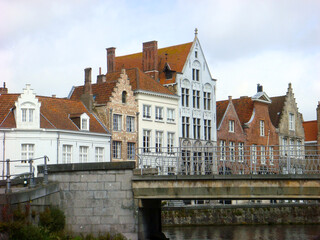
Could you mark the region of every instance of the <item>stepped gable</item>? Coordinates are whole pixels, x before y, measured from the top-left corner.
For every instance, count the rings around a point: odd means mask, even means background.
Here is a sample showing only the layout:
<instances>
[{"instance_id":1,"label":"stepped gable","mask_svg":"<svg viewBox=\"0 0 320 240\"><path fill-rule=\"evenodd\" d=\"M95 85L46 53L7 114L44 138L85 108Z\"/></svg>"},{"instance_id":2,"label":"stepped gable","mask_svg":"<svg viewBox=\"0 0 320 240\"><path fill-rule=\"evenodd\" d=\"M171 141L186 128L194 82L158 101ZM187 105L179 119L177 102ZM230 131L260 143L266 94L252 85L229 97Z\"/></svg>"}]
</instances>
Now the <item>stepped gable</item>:
<instances>
[{"instance_id":1,"label":"stepped gable","mask_svg":"<svg viewBox=\"0 0 320 240\"><path fill-rule=\"evenodd\" d=\"M272 123L277 129L279 126L279 125L283 109L285 101L286 96L280 96L276 97L272 97L270 98L272 101L270 105L269 103L269 112L270 118L272 122Z\"/></svg>"},{"instance_id":2,"label":"stepped gable","mask_svg":"<svg viewBox=\"0 0 320 240\"><path fill-rule=\"evenodd\" d=\"M305 135L305 140L306 142L311 141L317 141L317 136L318 130L317 121L315 120L313 121L309 121L303 122L303 124Z\"/></svg>"},{"instance_id":3,"label":"stepped gable","mask_svg":"<svg viewBox=\"0 0 320 240\"><path fill-rule=\"evenodd\" d=\"M176 95L169 90L158 82L147 75L138 68L134 68L130 69L126 69L126 73L130 82L133 91L142 90L144 91L158 93L170 95ZM114 88L115 88L121 73L121 71L116 72L108 73L106 75L106 82L92 84L92 93L97 104L104 104L108 102L112 94ZM84 92L84 86L77 86L74 90L70 99L75 100L79 100L81 96Z\"/></svg>"}]
</instances>

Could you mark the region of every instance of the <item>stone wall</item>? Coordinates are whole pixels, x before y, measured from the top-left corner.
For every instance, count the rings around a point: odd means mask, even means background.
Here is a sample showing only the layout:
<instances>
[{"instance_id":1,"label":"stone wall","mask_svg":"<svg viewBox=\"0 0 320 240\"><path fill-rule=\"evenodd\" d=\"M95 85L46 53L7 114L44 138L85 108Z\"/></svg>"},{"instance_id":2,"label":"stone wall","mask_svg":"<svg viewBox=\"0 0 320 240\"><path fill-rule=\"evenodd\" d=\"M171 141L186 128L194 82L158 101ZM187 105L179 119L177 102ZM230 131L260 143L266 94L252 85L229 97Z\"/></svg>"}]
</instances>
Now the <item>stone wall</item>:
<instances>
[{"instance_id":1,"label":"stone wall","mask_svg":"<svg viewBox=\"0 0 320 240\"><path fill-rule=\"evenodd\" d=\"M320 224L320 206L316 204L314 205L307 205L303 204L297 205L288 205L271 205L253 206L227 206L229 207L219 206L212 207L208 206L204 207L166 208L162 208L162 226L183 225L221 225L244 224Z\"/></svg>"},{"instance_id":2,"label":"stone wall","mask_svg":"<svg viewBox=\"0 0 320 240\"><path fill-rule=\"evenodd\" d=\"M71 164L48 165L49 182L58 182L60 187L60 198L57 203L64 212L66 216L66 229L76 234L84 233L85 234L91 233L97 235L107 232L114 233L121 233L129 239L137 239L137 232L138 222L134 205L133 194L131 185L131 181L133 174L134 162L123 162L119 163L105 163Z\"/></svg>"}]
</instances>

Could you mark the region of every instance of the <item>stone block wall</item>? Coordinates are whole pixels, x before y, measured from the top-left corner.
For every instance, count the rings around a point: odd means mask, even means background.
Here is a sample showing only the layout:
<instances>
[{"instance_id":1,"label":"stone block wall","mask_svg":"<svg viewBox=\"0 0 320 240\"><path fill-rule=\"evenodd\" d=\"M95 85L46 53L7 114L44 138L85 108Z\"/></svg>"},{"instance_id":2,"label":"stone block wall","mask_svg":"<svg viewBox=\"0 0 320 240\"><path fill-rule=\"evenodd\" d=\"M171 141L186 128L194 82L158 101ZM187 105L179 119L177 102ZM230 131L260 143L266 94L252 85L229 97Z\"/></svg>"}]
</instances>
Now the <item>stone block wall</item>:
<instances>
[{"instance_id":1,"label":"stone block wall","mask_svg":"<svg viewBox=\"0 0 320 240\"><path fill-rule=\"evenodd\" d=\"M60 200L59 205L66 215L66 229L76 234L87 234L91 233L97 236L106 232L115 233L121 233L129 239L137 239L137 232L138 222L136 209L134 204L133 195L131 184L133 173L134 162L126 162L122 163L98 163L86 170L83 164L75 164L49 165L49 181L58 182L60 187ZM124 165L130 166L127 169Z\"/></svg>"}]
</instances>

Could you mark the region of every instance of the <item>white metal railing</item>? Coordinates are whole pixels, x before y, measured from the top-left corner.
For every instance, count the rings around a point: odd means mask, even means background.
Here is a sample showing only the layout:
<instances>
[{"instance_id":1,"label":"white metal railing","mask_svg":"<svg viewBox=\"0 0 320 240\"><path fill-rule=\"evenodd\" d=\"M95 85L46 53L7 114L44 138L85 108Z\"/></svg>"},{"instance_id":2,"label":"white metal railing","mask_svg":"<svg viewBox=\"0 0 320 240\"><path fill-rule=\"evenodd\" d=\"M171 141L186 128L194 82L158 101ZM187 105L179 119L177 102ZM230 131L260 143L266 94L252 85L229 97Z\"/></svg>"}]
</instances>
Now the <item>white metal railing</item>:
<instances>
[{"instance_id":1,"label":"white metal railing","mask_svg":"<svg viewBox=\"0 0 320 240\"><path fill-rule=\"evenodd\" d=\"M320 174L320 159L318 149L320 148L316 145L312 146L293 145L281 146L277 145L273 146L262 146L258 145L244 146L239 146L186 147L166 148L167 147L159 148L141 148L137 149L138 161L139 161L138 168L144 169L147 168L158 168L158 175L205 175L218 174L222 175L237 174Z\"/></svg>"},{"instance_id":2,"label":"white metal railing","mask_svg":"<svg viewBox=\"0 0 320 240\"><path fill-rule=\"evenodd\" d=\"M29 187L33 187L36 185L35 180L35 172L34 161L43 159L44 161L44 167L43 180L44 184L47 184L48 182L47 161L48 163L49 159L47 156L43 156L43 157L34 158L25 160L27 159L13 160L7 159L4 161L0 161L1 163L5 162L6 168L6 173L4 176L0 176L6 181L6 193L10 193L12 192L11 183L11 177L14 176L20 176L21 174L12 174L10 170L10 167L11 163L18 162L28 162L29 164L29 172L26 173L22 175L24 175L28 176L29 182Z\"/></svg>"}]
</instances>

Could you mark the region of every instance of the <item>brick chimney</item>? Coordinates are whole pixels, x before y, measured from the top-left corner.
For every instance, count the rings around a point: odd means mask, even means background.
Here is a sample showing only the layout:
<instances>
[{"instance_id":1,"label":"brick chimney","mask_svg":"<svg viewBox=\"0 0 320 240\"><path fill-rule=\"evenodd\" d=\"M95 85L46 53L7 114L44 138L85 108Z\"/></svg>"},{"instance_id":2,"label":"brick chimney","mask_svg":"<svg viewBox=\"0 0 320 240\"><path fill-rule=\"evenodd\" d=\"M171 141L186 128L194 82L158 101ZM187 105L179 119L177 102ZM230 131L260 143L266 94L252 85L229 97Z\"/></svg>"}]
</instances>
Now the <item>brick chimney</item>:
<instances>
[{"instance_id":1,"label":"brick chimney","mask_svg":"<svg viewBox=\"0 0 320 240\"><path fill-rule=\"evenodd\" d=\"M106 49L107 51L107 73L110 73L115 72L115 49L117 48L111 47Z\"/></svg>"},{"instance_id":2,"label":"brick chimney","mask_svg":"<svg viewBox=\"0 0 320 240\"><path fill-rule=\"evenodd\" d=\"M263 92L263 86L259 84L257 84L257 92Z\"/></svg>"},{"instance_id":3,"label":"brick chimney","mask_svg":"<svg viewBox=\"0 0 320 240\"><path fill-rule=\"evenodd\" d=\"M93 96L92 92L91 77L92 68L87 68L83 71L85 71L85 77L84 90L82 95L80 98L81 100L88 109L90 111L92 111L93 107Z\"/></svg>"},{"instance_id":4,"label":"brick chimney","mask_svg":"<svg viewBox=\"0 0 320 240\"><path fill-rule=\"evenodd\" d=\"M6 88L6 84L4 81L3 86L4 87L0 87L0 94L7 94L8 93L8 89Z\"/></svg>"},{"instance_id":5,"label":"brick chimney","mask_svg":"<svg viewBox=\"0 0 320 240\"><path fill-rule=\"evenodd\" d=\"M143 71L156 80L158 80L159 75L158 66L158 52L157 41L149 41L151 42L147 42L143 43L143 50L142 63Z\"/></svg>"}]
</instances>

